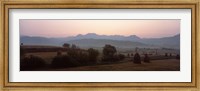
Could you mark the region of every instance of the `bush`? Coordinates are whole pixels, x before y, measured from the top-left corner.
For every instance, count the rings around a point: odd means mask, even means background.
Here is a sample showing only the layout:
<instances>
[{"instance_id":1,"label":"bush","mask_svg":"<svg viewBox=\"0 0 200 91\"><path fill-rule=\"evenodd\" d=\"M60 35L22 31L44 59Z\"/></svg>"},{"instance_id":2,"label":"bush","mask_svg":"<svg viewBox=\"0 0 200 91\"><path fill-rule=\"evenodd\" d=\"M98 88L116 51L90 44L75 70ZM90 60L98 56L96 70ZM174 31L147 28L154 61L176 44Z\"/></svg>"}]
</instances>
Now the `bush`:
<instances>
[{"instance_id":1,"label":"bush","mask_svg":"<svg viewBox=\"0 0 200 91\"><path fill-rule=\"evenodd\" d=\"M125 57L125 55L121 54L117 54L119 55L114 55L111 57L107 56L105 57L107 58L103 57L102 61L107 62L115 62L123 60Z\"/></svg>"},{"instance_id":2,"label":"bush","mask_svg":"<svg viewBox=\"0 0 200 91\"><path fill-rule=\"evenodd\" d=\"M113 61L116 62L116 61L120 61L120 59L119 55L114 55L113 57Z\"/></svg>"},{"instance_id":3,"label":"bush","mask_svg":"<svg viewBox=\"0 0 200 91\"><path fill-rule=\"evenodd\" d=\"M73 67L81 65L80 64L78 61L74 60L67 55L60 55L62 56L57 56L53 58L53 60L51 64L52 67L57 68L69 67Z\"/></svg>"},{"instance_id":4,"label":"bush","mask_svg":"<svg viewBox=\"0 0 200 91\"><path fill-rule=\"evenodd\" d=\"M121 54L118 54L119 59L122 60L125 58L125 55Z\"/></svg>"},{"instance_id":5,"label":"bush","mask_svg":"<svg viewBox=\"0 0 200 91\"><path fill-rule=\"evenodd\" d=\"M139 54L137 52L134 56L134 58L133 63L140 64L141 64L141 59Z\"/></svg>"},{"instance_id":6,"label":"bush","mask_svg":"<svg viewBox=\"0 0 200 91\"><path fill-rule=\"evenodd\" d=\"M30 57L24 57L20 59L20 70L31 70L43 67L45 66L45 61L41 58L36 56L30 55Z\"/></svg>"},{"instance_id":7,"label":"bush","mask_svg":"<svg viewBox=\"0 0 200 91\"><path fill-rule=\"evenodd\" d=\"M145 53L144 62L149 63L150 63L150 60L147 53L146 55Z\"/></svg>"}]
</instances>

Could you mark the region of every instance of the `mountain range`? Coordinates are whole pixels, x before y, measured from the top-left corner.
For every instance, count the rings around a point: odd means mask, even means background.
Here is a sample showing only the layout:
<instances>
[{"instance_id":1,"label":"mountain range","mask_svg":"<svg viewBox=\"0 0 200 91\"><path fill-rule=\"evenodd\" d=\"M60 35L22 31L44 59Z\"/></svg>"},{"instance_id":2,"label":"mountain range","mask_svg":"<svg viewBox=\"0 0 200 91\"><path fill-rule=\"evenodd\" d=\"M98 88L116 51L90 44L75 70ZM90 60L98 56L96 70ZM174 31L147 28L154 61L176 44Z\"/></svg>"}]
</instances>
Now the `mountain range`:
<instances>
[{"instance_id":1,"label":"mountain range","mask_svg":"<svg viewBox=\"0 0 200 91\"><path fill-rule=\"evenodd\" d=\"M80 34L76 35L78 36L74 36L62 38L51 38L41 37L33 36L35 37L29 36L20 36L20 42L24 44L25 45L44 45L61 46L65 43L74 44L82 48L97 47L102 47L106 44L110 44L115 46L119 48L126 48L145 47L162 47L169 48L180 49L180 34L178 34L174 36L165 37L161 38L141 38L135 35L126 36L120 35L100 35L93 33L89 33L84 35Z\"/></svg>"}]
</instances>

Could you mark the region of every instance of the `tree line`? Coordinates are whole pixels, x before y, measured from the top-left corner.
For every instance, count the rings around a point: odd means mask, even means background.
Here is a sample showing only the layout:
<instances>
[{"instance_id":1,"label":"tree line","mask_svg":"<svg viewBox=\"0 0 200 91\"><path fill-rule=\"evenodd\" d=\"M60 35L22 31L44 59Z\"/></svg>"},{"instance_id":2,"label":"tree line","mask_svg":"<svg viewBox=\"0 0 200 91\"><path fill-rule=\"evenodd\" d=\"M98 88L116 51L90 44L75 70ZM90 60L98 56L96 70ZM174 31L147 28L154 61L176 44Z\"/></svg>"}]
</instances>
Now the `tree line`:
<instances>
[{"instance_id":1,"label":"tree line","mask_svg":"<svg viewBox=\"0 0 200 91\"><path fill-rule=\"evenodd\" d=\"M53 58L51 63L50 66L52 68L60 68L75 67L80 66L95 65L103 63L114 63L119 61L125 59L125 55L117 53L116 47L111 45L107 44L103 47L102 54L102 56L101 57L99 51L93 48L90 48L86 50L80 48L73 44L71 45L67 43L63 43L63 48L67 48L67 50L59 50L57 51L57 55ZM26 53L24 49L20 48L20 70L29 70L41 68L46 66L45 60L40 57L31 55L29 56L25 56ZM141 59L140 54L136 52L134 55L133 59L133 63L137 64L141 64ZM150 63L150 59L148 55L149 54L145 54L143 60L144 62L149 63ZM179 57L180 59L180 56Z\"/></svg>"}]
</instances>

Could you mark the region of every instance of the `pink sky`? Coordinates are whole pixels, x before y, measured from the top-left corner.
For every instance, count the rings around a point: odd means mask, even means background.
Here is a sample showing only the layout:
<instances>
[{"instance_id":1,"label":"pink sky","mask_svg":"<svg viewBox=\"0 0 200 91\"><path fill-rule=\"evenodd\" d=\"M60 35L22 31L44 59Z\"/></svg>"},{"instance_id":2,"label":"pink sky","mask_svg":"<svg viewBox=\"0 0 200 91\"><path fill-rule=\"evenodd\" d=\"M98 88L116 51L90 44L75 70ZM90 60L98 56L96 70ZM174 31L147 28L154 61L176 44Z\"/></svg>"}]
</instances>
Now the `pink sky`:
<instances>
[{"instance_id":1,"label":"pink sky","mask_svg":"<svg viewBox=\"0 0 200 91\"><path fill-rule=\"evenodd\" d=\"M136 35L142 38L157 38L162 37L173 36L180 33L180 20L25 20L21 19L19 23L20 23L20 35L32 36L51 37L62 37L75 36L79 34L95 33L101 35L122 35L127 36L132 35Z\"/></svg>"}]
</instances>

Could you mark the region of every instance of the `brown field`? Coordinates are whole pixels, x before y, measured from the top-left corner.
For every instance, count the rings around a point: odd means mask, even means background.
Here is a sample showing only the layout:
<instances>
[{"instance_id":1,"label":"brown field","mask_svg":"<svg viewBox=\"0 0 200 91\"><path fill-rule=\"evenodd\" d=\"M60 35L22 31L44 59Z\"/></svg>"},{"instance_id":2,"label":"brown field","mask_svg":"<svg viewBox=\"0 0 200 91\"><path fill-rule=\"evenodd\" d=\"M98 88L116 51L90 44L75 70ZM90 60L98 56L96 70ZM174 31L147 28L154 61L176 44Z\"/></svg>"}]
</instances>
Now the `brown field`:
<instances>
[{"instance_id":1,"label":"brown field","mask_svg":"<svg viewBox=\"0 0 200 91\"><path fill-rule=\"evenodd\" d=\"M61 68L55 69L47 67L39 69L36 70L45 71L179 71L180 69L180 60L175 59L171 59L155 60L151 60L151 63L146 63L142 62L142 64L134 64L129 57L119 62L110 64L100 64L89 66L74 67L68 68ZM56 52L40 52L36 53L28 53L25 55L33 55L41 57L45 60L47 64L51 64L51 62L54 56L56 56Z\"/></svg>"},{"instance_id":2,"label":"brown field","mask_svg":"<svg viewBox=\"0 0 200 91\"><path fill-rule=\"evenodd\" d=\"M119 63L111 64L100 65L90 66L75 67L71 68L54 69L50 69L48 70L63 71L179 71L180 69L180 60L172 59L167 59L165 60L157 60L151 61L151 63L134 64L133 62L129 61Z\"/></svg>"}]
</instances>

